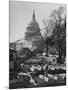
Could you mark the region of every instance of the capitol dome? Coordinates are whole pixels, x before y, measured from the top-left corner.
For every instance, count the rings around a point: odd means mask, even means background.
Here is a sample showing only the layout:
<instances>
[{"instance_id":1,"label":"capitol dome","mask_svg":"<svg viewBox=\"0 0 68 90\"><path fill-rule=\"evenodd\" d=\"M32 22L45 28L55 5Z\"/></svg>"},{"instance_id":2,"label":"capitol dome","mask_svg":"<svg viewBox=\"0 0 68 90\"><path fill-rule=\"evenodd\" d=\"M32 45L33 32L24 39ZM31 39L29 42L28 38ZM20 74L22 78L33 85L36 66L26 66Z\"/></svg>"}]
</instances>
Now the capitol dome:
<instances>
[{"instance_id":1,"label":"capitol dome","mask_svg":"<svg viewBox=\"0 0 68 90\"><path fill-rule=\"evenodd\" d=\"M28 25L26 29L26 32L25 32L25 41L28 42L29 44L27 44L28 48L30 48L30 46L31 46L31 48L35 48L38 47L40 45L41 33L40 33L40 28L38 22L36 21L36 19L35 19L35 12L33 11L33 16L32 16L32 19ZM30 45L31 44L31 45Z\"/></svg>"},{"instance_id":2,"label":"capitol dome","mask_svg":"<svg viewBox=\"0 0 68 90\"><path fill-rule=\"evenodd\" d=\"M33 16L33 18L29 24L28 23L27 29L33 27L38 29L39 28L39 24L37 22L34 18Z\"/></svg>"},{"instance_id":3,"label":"capitol dome","mask_svg":"<svg viewBox=\"0 0 68 90\"><path fill-rule=\"evenodd\" d=\"M35 18L35 12L33 10L33 15L32 19L28 25L26 29L25 38L27 41L30 37L31 39L36 36L41 36L39 25ZM33 36L32 34L33 34L34 34ZM31 34L32 36L31 38Z\"/></svg>"}]
</instances>

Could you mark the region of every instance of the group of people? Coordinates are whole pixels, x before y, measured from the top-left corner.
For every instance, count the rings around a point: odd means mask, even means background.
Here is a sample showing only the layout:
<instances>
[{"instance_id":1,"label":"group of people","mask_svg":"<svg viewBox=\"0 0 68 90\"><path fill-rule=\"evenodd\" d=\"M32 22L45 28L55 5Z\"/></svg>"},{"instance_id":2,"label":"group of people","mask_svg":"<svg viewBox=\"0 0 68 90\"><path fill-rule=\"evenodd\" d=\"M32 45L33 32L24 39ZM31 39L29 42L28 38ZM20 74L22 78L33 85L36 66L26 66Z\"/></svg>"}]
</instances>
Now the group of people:
<instances>
[{"instance_id":1,"label":"group of people","mask_svg":"<svg viewBox=\"0 0 68 90\"><path fill-rule=\"evenodd\" d=\"M48 64L42 65L43 64L39 65L38 64L26 65L28 64L24 65L26 64L21 64L21 68L23 72L35 72L35 70L40 71L48 71Z\"/></svg>"},{"instance_id":2,"label":"group of people","mask_svg":"<svg viewBox=\"0 0 68 90\"><path fill-rule=\"evenodd\" d=\"M36 87L37 83L37 81L33 78L37 76L46 74L48 69L48 64L43 65L39 65L35 64L36 65L32 64L34 65L29 65L21 64L22 71L19 73L18 72L18 76L22 76L22 77L25 76L30 77L30 78L29 82L34 84ZM18 77L18 78L19 78L20 77Z\"/></svg>"}]
</instances>

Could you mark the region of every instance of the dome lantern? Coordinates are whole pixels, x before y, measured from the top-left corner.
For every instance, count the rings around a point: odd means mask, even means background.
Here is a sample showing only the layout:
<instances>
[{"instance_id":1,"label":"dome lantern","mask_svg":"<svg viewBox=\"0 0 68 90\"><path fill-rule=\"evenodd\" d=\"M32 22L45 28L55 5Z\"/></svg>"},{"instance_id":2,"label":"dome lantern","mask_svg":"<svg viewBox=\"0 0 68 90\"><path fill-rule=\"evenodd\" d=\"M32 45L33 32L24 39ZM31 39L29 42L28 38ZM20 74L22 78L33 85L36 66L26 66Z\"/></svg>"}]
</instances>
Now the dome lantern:
<instances>
[{"instance_id":1,"label":"dome lantern","mask_svg":"<svg viewBox=\"0 0 68 90\"><path fill-rule=\"evenodd\" d=\"M33 9L33 20L35 20L35 11Z\"/></svg>"}]
</instances>

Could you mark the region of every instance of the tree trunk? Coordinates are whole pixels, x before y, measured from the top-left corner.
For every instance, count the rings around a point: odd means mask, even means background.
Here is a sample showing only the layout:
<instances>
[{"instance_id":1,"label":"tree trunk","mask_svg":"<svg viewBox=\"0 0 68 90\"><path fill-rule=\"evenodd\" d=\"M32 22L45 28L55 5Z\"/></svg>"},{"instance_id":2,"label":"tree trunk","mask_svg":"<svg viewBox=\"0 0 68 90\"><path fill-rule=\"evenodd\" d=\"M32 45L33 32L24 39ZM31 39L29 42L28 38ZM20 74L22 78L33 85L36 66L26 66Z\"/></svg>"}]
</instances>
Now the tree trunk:
<instances>
[{"instance_id":1,"label":"tree trunk","mask_svg":"<svg viewBox=\"0 0 68 90\"><path fill-rule=\"evenodd\" d=\"M48 46L46 46L46 55L48 58Z\"/></svg>"},{"instance_id":2,"label":"tree trunk","mask_svg":"<svg viewBox=\"0 0 68 90\"><path fill-rule=\"evenodd\" d=\"M59 51L59 56L57 62L57 63L62 64L63 63L62 58L62 53L60 48Z\"/></svg>"}]
</instances>

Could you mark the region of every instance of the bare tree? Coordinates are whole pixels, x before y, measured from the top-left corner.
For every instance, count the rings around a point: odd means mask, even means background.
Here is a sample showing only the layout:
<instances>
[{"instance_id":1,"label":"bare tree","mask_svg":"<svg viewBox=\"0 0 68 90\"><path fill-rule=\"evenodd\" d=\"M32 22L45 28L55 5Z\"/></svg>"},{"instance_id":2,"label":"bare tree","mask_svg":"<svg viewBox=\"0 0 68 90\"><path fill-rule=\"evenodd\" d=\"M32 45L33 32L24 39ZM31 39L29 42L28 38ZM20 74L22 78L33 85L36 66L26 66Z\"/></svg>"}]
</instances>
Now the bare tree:
<instances>
[{"instance_id":1,"label":"bare tree","mask_svg":"<svg viewBox=\"0 0 68 90\"><path fill-rule=\"evenodd\" d=\"M57 8L59 9L53 11L50 16L50 22L53 29L53 40L58 51L59 57L58 59L58 63L62 63L62 56L63 54L65 58L66 54L66 17L65 8L61 7Z\"/></svg>"},{"instance_id":2,"label":"bare tree","mask_svg":"<svg viewBox=\"0 0 68 90\"><path fill-rule=\"evenodd\" d=\"M44 33L45 33L45 37L44 35L45 39L46 43L45 41L46 47L46 52L48 56L48 45L52 43L53 46L53 42L58 52L59 58L58 59L58 63L62 63L62 57L63 55L65 59L66 53L66 8L64 7L60 7L57 9L52 11L52 13L51 13L49 18L46 23L44 19L43 21L45 26L46 27Z\"/></svg>"},{"instance_id":3,"label":"bare tree","mask_svg":"<svg viewBox=\"0 0 68 90\"><path fill-rule=\"evenodd\" d=\"M48 56L48 46L51 45L52 46L53 45L52 38L52 33L53 29L52 31L50 20L49 21L48 19L46 23L44 19L43 21L43 22L45 26L45 31L44 32L45 36L44 34L45 44L46 52L46 56Z\"/></svg>"}]
</instances>

